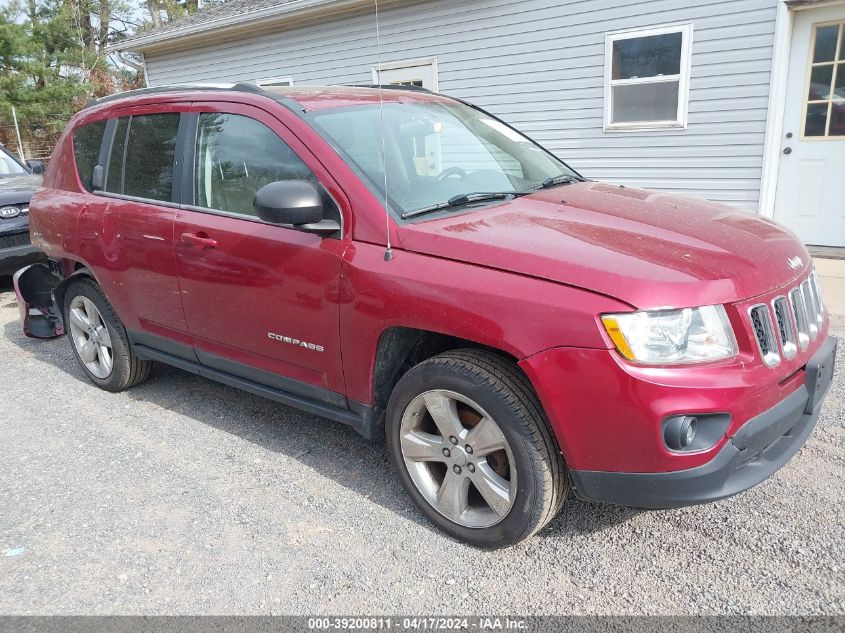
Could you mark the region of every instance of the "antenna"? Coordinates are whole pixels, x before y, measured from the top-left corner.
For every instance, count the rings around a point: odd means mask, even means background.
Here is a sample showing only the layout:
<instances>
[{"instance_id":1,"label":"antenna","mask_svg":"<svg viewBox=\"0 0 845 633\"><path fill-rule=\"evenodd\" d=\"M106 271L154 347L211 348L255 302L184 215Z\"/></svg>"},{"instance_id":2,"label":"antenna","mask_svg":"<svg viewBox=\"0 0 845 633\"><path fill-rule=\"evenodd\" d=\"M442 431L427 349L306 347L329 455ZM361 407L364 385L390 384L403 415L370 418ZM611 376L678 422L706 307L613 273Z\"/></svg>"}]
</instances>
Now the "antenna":
<instances>
[{"instance_id":1,"label":"antenna","mask_svg":"<svg viewBox=\"0 0 845 633\"><path fill-rule=\"evenodd\" d=\"M384 173L384 204L385 216L386 242L386 250L384 256L385 261L391 261L393 258L390 235L390 223L388 207L388 180L386 154L386 149L382 76L381 50L380 41L380 29L378 5L378 0L374 0L375 10L376 37L377 51L377 71L379 102L380 132L381 140L381 155Z\"/></svg>"}]
</instances>

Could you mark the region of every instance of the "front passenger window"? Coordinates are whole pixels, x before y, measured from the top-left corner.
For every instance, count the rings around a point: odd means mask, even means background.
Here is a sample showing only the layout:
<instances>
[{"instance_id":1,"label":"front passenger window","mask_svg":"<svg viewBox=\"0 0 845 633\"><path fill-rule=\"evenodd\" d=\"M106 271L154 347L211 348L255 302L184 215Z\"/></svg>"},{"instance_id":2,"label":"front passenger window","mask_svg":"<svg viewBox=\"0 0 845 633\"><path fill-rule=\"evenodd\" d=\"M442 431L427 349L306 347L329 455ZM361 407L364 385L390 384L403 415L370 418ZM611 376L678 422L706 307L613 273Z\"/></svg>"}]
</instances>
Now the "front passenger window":
<instances>
[{"instance_id":1,"label":"front passenger window","mask_svg":"<svg viewBox=\"0 0 845 633\"><path fill-rule=\"evenodd\" d=\"M260 122L245 116L221 113L202 113L199 119L195 172L195 204L200 207L251 216L256 216L253 205L256 192L265 185L279 180L304 179L316 184L316 177L295 153L277 134Z\"/></svg>"}]
</instances>

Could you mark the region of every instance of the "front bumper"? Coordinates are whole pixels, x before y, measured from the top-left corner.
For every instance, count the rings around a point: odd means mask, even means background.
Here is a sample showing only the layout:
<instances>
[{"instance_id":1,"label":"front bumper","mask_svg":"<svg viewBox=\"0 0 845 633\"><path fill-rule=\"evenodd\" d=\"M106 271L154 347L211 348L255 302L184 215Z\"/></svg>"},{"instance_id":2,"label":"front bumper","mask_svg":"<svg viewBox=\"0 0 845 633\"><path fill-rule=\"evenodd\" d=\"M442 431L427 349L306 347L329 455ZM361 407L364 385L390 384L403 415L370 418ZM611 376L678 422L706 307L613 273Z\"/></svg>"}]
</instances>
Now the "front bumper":
<instances>
[{"instance_id":1,"label":"front bumper","mask_svg":"<svg viewBox=\"0 0 845 633\"><path fill-rule=\"evenodd\" d=\"M672 508L709 502L735 495L764 481L785 464L804 444L815 425L824 398L831 384L834 369L837 341L831 337L826 340L806 365L806 382L797 390L773 407L743 424L724 445L712 460L695 468L659 473L632 473L580 470L570 470L577 495L587 500L648 508Z\"/></svg>"}]
</instances>

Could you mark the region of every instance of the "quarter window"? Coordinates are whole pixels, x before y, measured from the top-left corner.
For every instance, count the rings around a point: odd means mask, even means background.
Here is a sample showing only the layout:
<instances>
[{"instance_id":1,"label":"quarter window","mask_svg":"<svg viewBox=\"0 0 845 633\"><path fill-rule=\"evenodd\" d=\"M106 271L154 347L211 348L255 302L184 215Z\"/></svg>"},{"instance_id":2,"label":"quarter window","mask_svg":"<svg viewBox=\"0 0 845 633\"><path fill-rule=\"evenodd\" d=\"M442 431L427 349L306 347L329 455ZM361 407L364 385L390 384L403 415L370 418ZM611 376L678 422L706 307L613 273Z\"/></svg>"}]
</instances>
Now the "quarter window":
<instances>
[{"instance_id":1,"label":"quarter window","mask_svg":"<svg viewBox=\"0 0 845 633\"><path fill-rule=\"evenodd\" d=\"M317 184L316 177L290 147L274 132L260 122L245 116L221 113L202 113L199 118L195 171L195 195L196 205L205 208L250 216L256 215L253 205L256 192L265 185L279 180L302 179Z\"/></svg>"},{"instance_id":2,"label":"quarter window","mask_svg":"<svg viewBox=\"0 0 845 633\"><path fill-rule=\"evenodd\" d=\"M106 119L78 127L73 134L73 148L76 165L80 180L87 191L93 191L92 179L94 169L98 162L101 144L106 124Z\"/></svg>"},{"instance_id":3,"label":"quarter window","mask_svg":"<svg viewBox=\"0 0 845 633\"><path fill-rule=\"evenodd\" d=\"M605 129L673 128L686 127L690 59L691 25L684 25L629 32L606 35L605 84Z\"/></svg>"},{"instance_id":4,"label":"quarter window","mask_svg":"<svg viewBox=\"0 0 845 633\"><path fill-rule=\"evenodd\" d=\"M804 137L845 137L845 22L815 25L812 45L803 132Z\"/></svg>"}]
</instances>

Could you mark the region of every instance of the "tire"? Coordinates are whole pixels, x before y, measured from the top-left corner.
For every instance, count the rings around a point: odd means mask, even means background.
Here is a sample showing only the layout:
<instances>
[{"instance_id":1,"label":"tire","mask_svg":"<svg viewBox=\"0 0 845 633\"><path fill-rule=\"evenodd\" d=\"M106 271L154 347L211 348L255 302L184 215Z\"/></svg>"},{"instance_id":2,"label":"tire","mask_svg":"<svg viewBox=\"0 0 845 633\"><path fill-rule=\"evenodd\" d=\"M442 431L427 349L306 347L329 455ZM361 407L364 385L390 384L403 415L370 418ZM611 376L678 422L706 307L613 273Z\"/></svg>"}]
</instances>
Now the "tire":
<instances>
[{"instance_id":1,"label":"tire","mask_svg":"<svg viewBox=\"0 0 845 633\"><path fill-rule=\"evenodd\" d=\"M537 397L526 376L511 362L490 352L468 349L446 352L416 365L399 380L390 397L386 418L386 436L390 458L406 491L420 509L435 525L455 538L474 546L491 549L515 544L535 534L558 513L569 491L569 481L561 454ZM456 429L447 439L445 429Z\"/></svg>"},{"instance_id":2,"label":"tire","mask_svg":"<svg viewBox=\"0 0 845 633\"><path fill-rule=\"evenodd\" d=\"M63 314L67 333L73 352L89 379L102 389L112 392L118 392L142 383L148 378L152 363L138 358L132 349L124 327L99 286L90 278L84 277L69 283L64 296ZM104 345L110 353L103 350Z\"/></svg>"}]
</instances>

